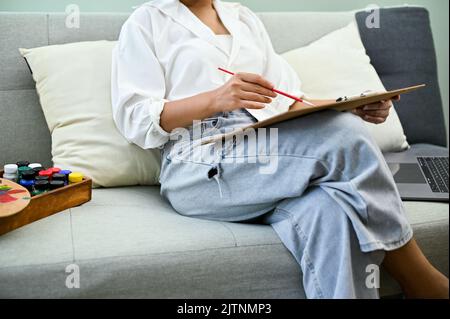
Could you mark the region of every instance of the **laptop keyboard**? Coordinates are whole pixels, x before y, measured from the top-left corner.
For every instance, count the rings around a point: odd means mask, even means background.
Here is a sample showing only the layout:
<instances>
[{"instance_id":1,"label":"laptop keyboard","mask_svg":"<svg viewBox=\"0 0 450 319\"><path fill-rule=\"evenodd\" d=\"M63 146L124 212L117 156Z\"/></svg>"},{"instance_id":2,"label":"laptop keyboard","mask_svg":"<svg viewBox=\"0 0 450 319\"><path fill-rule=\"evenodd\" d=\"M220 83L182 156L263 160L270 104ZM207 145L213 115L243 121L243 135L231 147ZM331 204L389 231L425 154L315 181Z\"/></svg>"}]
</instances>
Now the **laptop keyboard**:
<instances>
[{"instance_id":1,"label":"laptop keyboard","mask_svg":"<svg viewBox=\"0 0 450 319\"><path fill-rule=\"evenodd\" d=\"M417 157L418 162L425 176L427 181L433 192L438 193L449 193L449 157Z\"/></svg>"}]
</instances>

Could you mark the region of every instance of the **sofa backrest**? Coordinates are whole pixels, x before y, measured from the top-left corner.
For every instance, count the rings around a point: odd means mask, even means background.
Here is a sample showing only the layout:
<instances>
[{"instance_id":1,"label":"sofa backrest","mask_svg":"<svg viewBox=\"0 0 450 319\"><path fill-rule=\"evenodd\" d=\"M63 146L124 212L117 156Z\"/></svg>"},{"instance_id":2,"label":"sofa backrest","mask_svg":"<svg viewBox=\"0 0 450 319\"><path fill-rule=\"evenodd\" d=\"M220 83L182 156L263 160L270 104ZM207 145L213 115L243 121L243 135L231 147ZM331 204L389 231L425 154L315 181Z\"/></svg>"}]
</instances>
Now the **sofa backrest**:
<instances>
[{"instance_id":1,"label":"sofa backrest","mask_svg":"<svg viewBox=\"0 0 450 319\"><path fill-rule=\"evenodd\" d=\"M436 57L428 10L418 7L397 7L399 8L382 9L380 13L380 28L366 28L367 12L358 12L356 16L362 40L373 65L382 79L384 85L387 89L391 89L425 83L427 87L411 94L404 95L400 101L395 103L396 110L400 118L407 137L410 143L428 143L443 146L447 146L446 130L442 102L438 80Z\"/></svg>"},{"instance_id":2,"label":"sofa backrest","mask_svg":"<svg viewBox=\"0 0 450 319\"><path fill-rule=\"evenodd\" d=\"M51 166L51 138L39 102L34 83L26 63L19 54L18 47L28 48L82 41L105 40L116 40L120 31L121 26L129 14L91 13L81 14L80 28L65 28L66 15L62 13L8 13L2 12L0 18L0 164L25 159ZM428 106L426 118L419 109L407 109L408 98L400 105L399 114L403 123L406 127L408 138L411 143L424 142L444 145L445 133L445 127L435 69L435 58L428 18L428 14L425 9L406 7L399 11L391 9L382 12L384 16L387 12L393 21L398 17L409 27L403 31L401 24L393 30L401 29L403 33L418 31L428 49L423 53L428 55L427 63L431 61L426 69L427 73L426 82L434 84L428 89L429 97L433 97L433 106ZM269 31L276 50L281 53L311 43L324 35L349 23L355 17L353 12L316 13L312 12L295 12L293 13L263 13L259 15ZM368 52L375 55L373 59L383 81L389 87L394 87L425 82L425 78L419 76L407 78L402 82L400 77L394 81L390 69L391 64L402 66L400 71L410 76L412 72L420 72L424 69L409 70L402 60L414 60L414 52L408 50L410 43L398 41L393 48L380 50L378 43L384 36L398 40L396 36L386 34L383 27L380 32L367 35ZM426 129L429 120L434 124L435 134ZM426 23L416 24L417 15ZM388 63L382 58L389 53ZM397 55L391 50L398 50L402 55ZM359 21L364 17L360 14Z\"/></svg>"}]
</instances>

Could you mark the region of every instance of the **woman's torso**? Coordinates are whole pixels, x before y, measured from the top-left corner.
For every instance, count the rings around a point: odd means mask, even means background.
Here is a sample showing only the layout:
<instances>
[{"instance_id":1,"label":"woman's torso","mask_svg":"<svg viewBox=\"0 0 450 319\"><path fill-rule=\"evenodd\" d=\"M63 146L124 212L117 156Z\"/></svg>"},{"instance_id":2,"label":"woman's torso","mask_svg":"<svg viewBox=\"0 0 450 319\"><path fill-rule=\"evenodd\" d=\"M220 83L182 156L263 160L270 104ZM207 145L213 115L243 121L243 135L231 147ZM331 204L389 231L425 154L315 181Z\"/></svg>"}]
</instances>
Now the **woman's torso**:
<instances>
[{"instance_id":1,"label":"woman's torso","mask_svg":"<svg viewBox=\"0 0 450 319\"><path fill-rule=\"evenodd\" d=\"M218 70L219 66L234 72L243 72L259 74L271 82L279 89L301 97L300 82L294 70L274 51L269 37L262 23L252 11L240 5L216 0L212 1L221 20L231 35L231 39L217 35L178 0L155 0L143 5L133 13L122 28L118 45L113 52L112 77L112 100L114 119L117 127L128 140L143 148L154 148L163 146L171 133L165 132L160 126L159 120L166 102L178 100L216 89L226 83L231 76ZM280 95L262 109L251 109L247 110L253 117L260 121L288 110L293 101ZM249 118L253 120L248 114L240 112Z\"/></svg>"},{"instance_id":2,"label":"woman's torso","mask_svg":"<svg viewBox=\"0 0 450 319\"><path fill-rule=\"evenodd\" d=\"M228 36L216 35L185 6L181 3L175 4L176 12L159 7L160 10L150 10L155 54L164 71L166 83L166 99L171 100L176 100L192 96L210 90L214 89L223 84L229 79L229 75L219 72L218 67L263 75L265 62L261 48L262 44L255 34L255 30L251 23L246 24L236 16L240 11L231 9L228 4L220 2L214 2L219 15L223 22L232 35Z\"/></svg>"}]
</instances>

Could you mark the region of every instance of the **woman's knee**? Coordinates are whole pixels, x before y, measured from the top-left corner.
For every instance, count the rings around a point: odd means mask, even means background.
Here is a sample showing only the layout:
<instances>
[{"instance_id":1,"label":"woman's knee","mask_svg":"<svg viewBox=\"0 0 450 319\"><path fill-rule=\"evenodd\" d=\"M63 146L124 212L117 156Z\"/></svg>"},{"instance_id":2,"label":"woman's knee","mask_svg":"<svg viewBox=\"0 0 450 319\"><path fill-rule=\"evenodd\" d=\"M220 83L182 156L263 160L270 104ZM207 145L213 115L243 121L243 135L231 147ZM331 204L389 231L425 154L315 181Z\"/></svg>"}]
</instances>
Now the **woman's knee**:
<instances>
[{"instance_id":1,"label":"woman's knee","mask_svg":"<svg viewBox=\"0 0 450 319\"><path fill-rule=\"evenodd\" d=\"M356 115L352 113L348 112L336 112L330 124L332 128L336 135L340 136L344 141L354 141L359 139L363 139L367 142L372 142L371 136L366 124L365 124L363 119Z\"/></svg>"},{"instance_id":2,"label":"woman's knee","mask_svg":"<svg viewBox=\"0 0 450 319\"><path fill-rule=\"evenodd\" d=\"M378 163L381 157L379 148L364 122L360 117L348 112L338 112L330 122L331 132L329 132L329 141L321 147L323 157L328 163L329 167L337 167L343 170L347 170L349 174L352 171L356 173L355 169L363 163Z\"/></svg>"}]
</instances>

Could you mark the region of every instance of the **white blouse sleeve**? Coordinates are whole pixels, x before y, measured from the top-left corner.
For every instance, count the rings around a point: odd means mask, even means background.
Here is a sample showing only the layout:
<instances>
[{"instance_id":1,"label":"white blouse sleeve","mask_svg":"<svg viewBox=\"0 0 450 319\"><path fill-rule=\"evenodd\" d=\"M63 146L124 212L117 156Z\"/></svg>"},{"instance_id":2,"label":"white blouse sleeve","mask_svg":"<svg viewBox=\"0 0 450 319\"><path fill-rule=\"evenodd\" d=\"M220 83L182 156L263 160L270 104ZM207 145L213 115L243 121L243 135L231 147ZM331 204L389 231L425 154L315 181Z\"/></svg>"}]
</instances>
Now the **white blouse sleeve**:
<instances>
[{"instance_id":1,"label":"white blouse sleeve","mask_svg":"<svg viewBox=\"0 0 450 319\"><path fill-rule=\"evenodd\" d=\"M301 98L304 94L301 89L301 82L296 72L288 63L285 59L275 52L270 38L264 25L256 14L253 14L257 22L258 28L260 30L260 34L265 62L265 68L263 73L263 77L274 84L277 89ZM271 103L271 107L280 112L284 112L288 111L290 106L296 101L292 99L279 94Z\"/></svg>"},{"instance_id":2,"label":"white blouse sleeve","mask_svg":"<svg viewBox=\"0 0 450 319\"><path fill-rule=\"evenodd\" d=\"M163 110L165 102L165 80L163 70L155 55L151 32L136 21L129 19L122 28L118 43L113 51L112 64L112 99L113 119L119 131L129 142L137 145L144 149L161 148L169 139L170 134L162 129L160 125L160 115Z\"/></svg>"}]
</instances>

